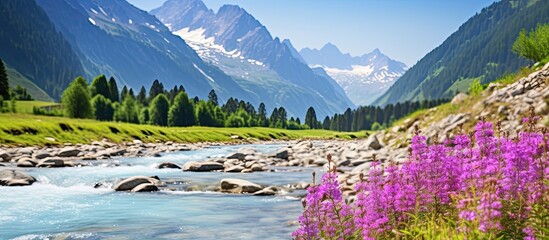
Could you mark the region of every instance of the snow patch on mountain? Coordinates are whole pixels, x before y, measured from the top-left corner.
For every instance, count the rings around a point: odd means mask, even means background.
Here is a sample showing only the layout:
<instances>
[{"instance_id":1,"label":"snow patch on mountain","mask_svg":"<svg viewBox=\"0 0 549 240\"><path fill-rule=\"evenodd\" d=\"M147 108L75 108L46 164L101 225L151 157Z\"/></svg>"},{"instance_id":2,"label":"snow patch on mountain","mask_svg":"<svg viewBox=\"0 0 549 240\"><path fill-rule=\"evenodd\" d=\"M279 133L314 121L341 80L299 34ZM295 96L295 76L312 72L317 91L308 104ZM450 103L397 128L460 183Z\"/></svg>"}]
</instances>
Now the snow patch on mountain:
<instances>
[{"instance_id":1,"label":"snow patch on mountain","mask_svg":"<svg viewBox=\"0 0 549 240\"><path fill-rule=\"evenodd\" d=\"M195 50L202 59L213 63L218 64L220 60L220 57L235 59L239 59L242 64L246 62L250 64L264 67L266 66L263 62L253 59L249 59L244 57L241 52L236 49L230 51L226 50L224 46L216 43L215 37L206 37L205 32L207 31L203 28L199 28L192 30L189 28L183 28L183 29L173 32L176 35L180 37L194 50Z\"/></svg>"},{"instance_id":2,"label":"snow patch on mountain","mask_svg":"<svg viewBox=\"0 0 549 240\"><path fill-rule=\"evenodd\" d=\"M195 64L193 62L193 66L202 74L209 80L213 82L215 82L215 80L204 72L204 71Z\"/></svg>"},{"instance_id":3,"label":"snow patch on mountain","mask_svg":"<svg viewBox=\"0 0 549 240\"><path fill-rule=\"evenodd\" d=\"M95 19L94 21L92 18L88 18L88 20L91 24L96 25Z\"/></svg>"}]
</instances>

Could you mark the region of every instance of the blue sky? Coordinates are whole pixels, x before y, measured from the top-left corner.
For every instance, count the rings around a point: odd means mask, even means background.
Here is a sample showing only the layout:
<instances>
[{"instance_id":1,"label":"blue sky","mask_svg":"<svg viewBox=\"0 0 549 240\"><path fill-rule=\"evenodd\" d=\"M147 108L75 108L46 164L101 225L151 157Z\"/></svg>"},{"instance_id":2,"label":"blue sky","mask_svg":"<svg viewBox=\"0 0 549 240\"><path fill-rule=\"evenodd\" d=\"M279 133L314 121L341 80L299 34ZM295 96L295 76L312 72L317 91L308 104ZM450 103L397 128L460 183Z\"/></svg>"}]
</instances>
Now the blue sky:
<instances>
[{"instance_id":1,"label":"blue sky","mask_svg":"<svg viewBox=\"0 0 549 240\"><path fill-rule=\"evenodd\" d=\"M203 0L207 6L217 12L220 6L227 4L235 4L244 8L263 24L271 33L274 37L289 38L298 50L305 47L320 48L326 43L330 42L338 46L343 52L347 52L353 55L362 55L378 48L390 57L403 62L410 66L414 64L430 51L439 45L464 22L485 7L489 6L494 0L397 0L263 0ZM134 5L148 11L160 5L166 0L127 0Z\"/></svg>"}]
</instances>

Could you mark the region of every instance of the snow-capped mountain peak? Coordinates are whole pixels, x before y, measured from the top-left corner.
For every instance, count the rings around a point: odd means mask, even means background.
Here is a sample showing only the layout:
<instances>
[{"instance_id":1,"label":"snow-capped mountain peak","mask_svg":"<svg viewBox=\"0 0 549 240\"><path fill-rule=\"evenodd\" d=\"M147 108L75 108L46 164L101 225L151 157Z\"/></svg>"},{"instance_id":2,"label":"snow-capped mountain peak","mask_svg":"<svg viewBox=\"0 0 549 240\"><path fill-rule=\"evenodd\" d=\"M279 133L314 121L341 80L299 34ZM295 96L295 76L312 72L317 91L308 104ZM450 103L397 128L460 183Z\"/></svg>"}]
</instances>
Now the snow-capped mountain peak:
<instances>
[{"instance_id":1,"label":"snow-capped mountain peak","mask_svg":"<svg viewBox=\"0 0 549 240\"><path fill-rule=\"evenodd\" d=\"M324 69L327 74L336 80L353 102L358 105L367 105L371 103L388 89L406 70L406 64L394 60L385 55L377 48L371 52L360 56L351 56L350 54L341 52L338 47L331 43L327 43L320 50L316 49L305 48L300 51L301 55L310 66L315 68L319 67Z\"/></svg>"},{"instance_id":2,"label":"snow-capped mountain peak","mask_svg":"<svg viewBox=\"0 0 549 240\"><path fill-rule=\"evenodd\" d=\"M340 112L353 105L340 86L336 84L334 80L324 76L320 76L308 66L289 41L282 41L278 38L274 38L262 24L243 8L235 5L224 5L216 12L210 10L202 4L195 3L190 4L185 0L167 0L162 7L150 11L160 20L175 34L179 36L197 52L202 59L216 66L226 73L239 79L242 85L248 90L257 94L265 103L269 107L287 106L287 111L295 116L303 115L308 107L313 106L319 115L331 115L335 112ZM303 104L305 98L309 101L309 106Z\"/></svg>"}]
</instances>

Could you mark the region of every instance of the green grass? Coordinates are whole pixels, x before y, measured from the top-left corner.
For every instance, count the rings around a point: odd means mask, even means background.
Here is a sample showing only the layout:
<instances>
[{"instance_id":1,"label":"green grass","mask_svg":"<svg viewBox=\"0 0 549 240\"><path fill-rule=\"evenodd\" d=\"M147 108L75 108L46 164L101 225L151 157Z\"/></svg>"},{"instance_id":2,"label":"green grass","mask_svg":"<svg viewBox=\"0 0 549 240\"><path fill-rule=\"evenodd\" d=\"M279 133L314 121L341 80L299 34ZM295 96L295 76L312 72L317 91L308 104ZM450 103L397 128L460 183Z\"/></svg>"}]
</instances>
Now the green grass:
<instances>
[{"instance_id":1,"label":"green grass","mask_svg":"<svg viewBox=\"0 0 549 240\"><path fill-rule=\"evenodd\" d=\"M33 107L40 107L56 105L58 104L53 102L35 101L16 101L16 112L19 113L27 113L32 114L33 112Z\"/></svg>"},{"instance_id":2,"label":"green grass","mask_svg":"<svg viewBox=\"0 0 549 240\"><path fill-rule=\"evenodd\" d=\"M236 135L246 139L259 140L266 140L279 139L283 140L300 139L331 139L338 138L343 139L360 138L366 136L366 132L344 133L325 130L291 130L267 128L227 128L193 127L184 128L170 127L163 127L112 122L102 122L91 120L72 119L60 117L51 117L26 114L13 114L0 114L0 144L15 145L54 145L66 143L89 143L93 141L99 141L105 138L117 143L139 139L144 142L169 141L190 143L203 142L225 142L238 141L230 137Z\"/></svg>"},{"instance_id":3,"label":"green grass","mask_svg":"<svg viewBox=\"0 0 549 240\"><path fill-rule=\"evenodd\" d=\"M445 94L451 93L455 91L456 92L467 93L469 89L470 86L475 79L479 79L479 80L483 77L479 77L477 78L463 78L458 80L452 84L448 90L446 90Z\"/></svg>"}]
</instances>

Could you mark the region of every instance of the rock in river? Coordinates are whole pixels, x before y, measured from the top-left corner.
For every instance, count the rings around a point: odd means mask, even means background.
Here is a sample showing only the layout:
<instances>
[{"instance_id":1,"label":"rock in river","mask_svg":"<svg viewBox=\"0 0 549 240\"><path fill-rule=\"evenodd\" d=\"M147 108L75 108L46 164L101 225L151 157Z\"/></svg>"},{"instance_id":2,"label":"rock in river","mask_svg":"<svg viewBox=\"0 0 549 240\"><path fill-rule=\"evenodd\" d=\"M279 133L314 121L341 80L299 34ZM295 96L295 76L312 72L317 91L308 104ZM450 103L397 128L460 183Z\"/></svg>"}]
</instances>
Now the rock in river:
<instances>
[{"instance_id":1,"label":"rock in river","mask_svg":"<svg viewBox=\"0 0 549 240\"><path fill-rule=\"evenodd\" d=\"M145 191L148 189L155 189L147 185L153 185L157 188L156 189L151 191L155 191L159 189L155 186L161 182L158 179L150 177L142 176L135 176L123 180L114 186L113 189L116 191L129 191L140 192ZM140 186L143 185L145 186Z\"/></svg>"},{"instance_id":2,"label":"rock in river","mask_svg":"<svg viewBox=\"0 0 549 240\"><path fill-rule=\"evenodd\" d=\"M224 165L220 163L211 161L206 161L202 162L187 162L183 167L183 171L189 171L200 172L211 171L222 170L224 169Z\"/></svg>"},{"instance_id":3,"label":"rock in river","mask_svg":"<svg viewBox=\"0 0 549 240\"><path fill-rule=\"evenodd\" d=\"M158 167L160 169L166 168L177 169L181 169L181 165L180 167L178 164L167 162L163 162L165 163L161 163Z\"/></svg>"},{"instance_id":4,"label":"rock in river","mask_svg":"<svg viewBox=\"0 0 549 240\"><path fill-rule=\"evenodd\" d=\"M36 180L35 178L21 171L15 170L11 170L7 169L9 170L1 170L0 173L0 186L25 186L33 184Z\"/></svg>"},{"instance_id":5,"label":"rock in river","mask_svg":"<svg viewBox=\"0 0 549 240\"><path fill-rule=\"evenodd\" d=\"M260 185L253 183L252 182L240 179L233 179L230 178L226 179L222 179L221 182L221 192L238 193L236 194L245 193L254 193L259 191L263 189Z\"/></svg>"},{"instance_id":6,"label":"rock in river","mask_svg":"<svg viewBox=\"0 0 549 240\"><path fill-rule=\"evenodd\" d=\"M151 183L144 183L137 186L130 191L135 192L150 192L157 191L159 190L157 186Z\"/></svg>"}]
</instances>

